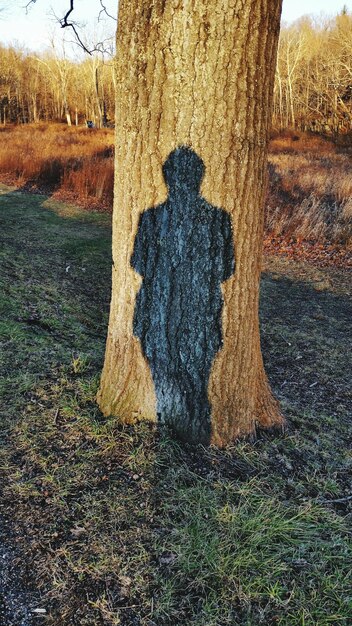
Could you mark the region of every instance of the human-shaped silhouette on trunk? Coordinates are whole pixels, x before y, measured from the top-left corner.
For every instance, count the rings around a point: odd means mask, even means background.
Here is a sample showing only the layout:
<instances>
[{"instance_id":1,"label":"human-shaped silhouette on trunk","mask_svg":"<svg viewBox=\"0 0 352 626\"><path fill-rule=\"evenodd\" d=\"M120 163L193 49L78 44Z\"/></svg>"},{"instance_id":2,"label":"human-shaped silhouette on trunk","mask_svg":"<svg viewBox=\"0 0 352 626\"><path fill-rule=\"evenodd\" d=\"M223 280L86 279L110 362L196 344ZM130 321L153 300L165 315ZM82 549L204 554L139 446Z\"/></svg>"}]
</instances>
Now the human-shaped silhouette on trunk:
<instances>
[{"instance_id":1,"label":"human-shaped silhouette on trunk","mask_svg":"<svg viewBox=\"0 0 352 626\"><path fill-rule=\"evenodd\" d=\"M168 190L168 197L165 202L141 214L131 262L132 267L144 278L136 300L133 324L134 335L140 339L143 353L149 364L155 387L159 422L168 424L183 440L209 442L211 432L210 419L210 407L207 388L212 364L215 356L222 344L221 315L223 302L220 285L234 273L234 249L230 217L227 212L211 205L200 195L200 186L206 169L202 160L190 147L181 146L172 151L163 166L163 174Z\"/></svg>"}]
</instances>

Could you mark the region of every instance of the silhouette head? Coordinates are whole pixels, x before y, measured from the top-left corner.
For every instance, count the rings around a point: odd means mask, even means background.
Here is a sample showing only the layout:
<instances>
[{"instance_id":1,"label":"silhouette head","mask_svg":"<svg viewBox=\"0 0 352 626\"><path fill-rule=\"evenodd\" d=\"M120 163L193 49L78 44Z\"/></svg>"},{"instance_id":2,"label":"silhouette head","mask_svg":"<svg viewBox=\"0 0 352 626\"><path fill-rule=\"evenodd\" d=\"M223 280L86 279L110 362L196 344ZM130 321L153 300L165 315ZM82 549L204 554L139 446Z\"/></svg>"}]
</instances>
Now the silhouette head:
<instances>
[{"instance_id":1,"label":"silhouette head","mask_svg":"<svg viewBox=\"0 0 352 626\"><path fill-rule=\"evenodd\" d=\"M200 186L205 172L205 168L203 160L198 156L194 150L187 146L180 146L173 150L163 164L163 175L170 193L180 193L182 194L199 193Z\"/></svg>"}]
</instances>

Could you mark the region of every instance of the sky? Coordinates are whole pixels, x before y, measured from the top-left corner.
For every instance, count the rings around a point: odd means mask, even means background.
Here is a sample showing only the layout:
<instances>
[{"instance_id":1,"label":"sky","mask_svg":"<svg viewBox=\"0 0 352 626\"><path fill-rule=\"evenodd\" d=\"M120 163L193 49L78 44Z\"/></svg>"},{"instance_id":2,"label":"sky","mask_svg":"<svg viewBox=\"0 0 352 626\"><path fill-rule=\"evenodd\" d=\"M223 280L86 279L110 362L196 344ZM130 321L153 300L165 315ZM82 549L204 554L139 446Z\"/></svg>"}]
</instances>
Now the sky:
<instances>
[{"instance_id":1,"label":"sky","mask_svg":"<svg viewBox=\"0 0 352 626\"><path fill-rule=\"evenodd\" d=\"M352 12L352 0L283 0L282 21L289 22L293 21L304 15L314 15L318 16L322 13L332 16L335 15L341 11L344 5Z\"/></svg>"},{"instance_id":2,"label":"sky","mask_svg":"<svg viewBox=\"0 0 352 626\"><path fill-rule=\"evenodd\" d=\"M69 5L69 0L38 0L28 8L27 13L25 6L29 0L0 0L0 43L6 44L15 43L27 49L41 51L48 47L51 33L58 39L64 34L66 40L70 42L74 37L66 31L61 31L53 14L53 8L56 15L62 17L65 13ZM85 27L81 31L89 41L99 41L107 34L113 35L115 24L114 20L102 15L98 21L100 7L100 0L75 0L75 20ZM322 13L326 15L334 15L340 11L345 4L352 13L352 0L283 0L282 21L289 23L306 14L318 16ZM116 16L118 0L102 0L108 12ZM68 44L68 54L72 47Z\"/></svg>"}]
</instances>

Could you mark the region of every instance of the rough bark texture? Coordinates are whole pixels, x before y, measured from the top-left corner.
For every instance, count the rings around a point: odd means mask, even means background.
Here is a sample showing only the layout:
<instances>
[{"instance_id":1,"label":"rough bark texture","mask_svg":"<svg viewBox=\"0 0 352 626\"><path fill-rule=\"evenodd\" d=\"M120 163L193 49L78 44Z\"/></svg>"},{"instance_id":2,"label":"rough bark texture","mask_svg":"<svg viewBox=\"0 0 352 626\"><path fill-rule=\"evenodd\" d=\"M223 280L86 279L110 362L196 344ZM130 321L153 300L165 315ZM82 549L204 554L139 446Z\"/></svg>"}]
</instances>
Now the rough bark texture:
<instances>
[{"instance_id":1,"label":"rough bark texture","mask_svg":"<svg viewBox=\"0 0 352 626\"><path fill-rule=\"evenodd\" d=\"M117 42L116 178L113 223L113 291L105 362L98 399L103 414L116 415L125 422L160 419L171 424L184 439L225 445L236 437L252 433L257 423L268 428L283 421L265 376L260 347L258 307L262 243L267 145L281 7L280 0L120 0ZM207 299L212 302L210 315L204 314ZM167 409L167 394L174 399ZM229 244L235 256L235 272ZM210 288L200 289L201 281ZM155 306L158 296L161 303L159 308Z\"/></svg>"}]
</instances>

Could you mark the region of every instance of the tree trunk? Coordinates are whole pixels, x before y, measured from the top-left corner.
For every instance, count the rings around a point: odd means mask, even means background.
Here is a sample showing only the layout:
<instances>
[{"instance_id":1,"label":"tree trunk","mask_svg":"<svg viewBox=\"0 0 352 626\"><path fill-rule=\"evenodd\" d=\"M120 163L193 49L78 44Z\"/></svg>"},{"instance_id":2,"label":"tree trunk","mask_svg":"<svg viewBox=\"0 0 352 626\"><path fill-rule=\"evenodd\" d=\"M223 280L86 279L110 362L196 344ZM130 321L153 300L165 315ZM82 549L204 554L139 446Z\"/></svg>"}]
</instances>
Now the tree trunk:
<instances>
[{"instance_id":1,"label":"tree trunk","mask_svg":"<svg viewBox=\"0 0 352 626\"><path fill-rule=\"evenodd\" d=\"M71 115L67 104L65 100L64 103L64 107L65 115L67 123L67 125L71 127L72 123L71 119Z\"/></svg>"},{"instance_id":2,"label":"tree trunk","mask_svg":"<svg viewBox=\"0 0 352 626\"><path fill-rule=\"evenodd\" d=\"M124 0L120 2L117 42L116 170L113 224L113 285L107 347L98 401L104 415L115 415L128 424L143 419L168 423L183 440L224 445L237 438L254 432L257 424L267 427L284 423L279 408L270 390L264 370L260 347L258 308L262 248L264 201L267 173L267 148L281 6L281 0L221 0Z\"/></svg>"},{"instance_id":3,"label":"tree trunk","mask_svg":"<svg viewBox=\"0 0 352 626\"><path fill-rule=\"evenodd\" d=\"M95 124L98 128L102 128L103 124L103 114L100 100L99 89L99 71L98 66L97 66L94 71L94 78L96 101L98 114L96 118L99 121Z\"/></svg>"}]
</instances>

